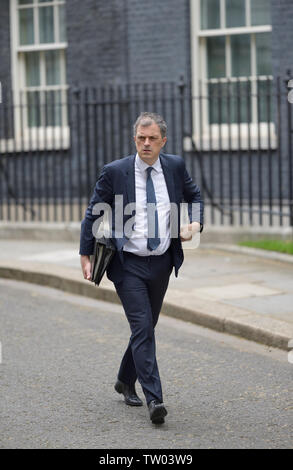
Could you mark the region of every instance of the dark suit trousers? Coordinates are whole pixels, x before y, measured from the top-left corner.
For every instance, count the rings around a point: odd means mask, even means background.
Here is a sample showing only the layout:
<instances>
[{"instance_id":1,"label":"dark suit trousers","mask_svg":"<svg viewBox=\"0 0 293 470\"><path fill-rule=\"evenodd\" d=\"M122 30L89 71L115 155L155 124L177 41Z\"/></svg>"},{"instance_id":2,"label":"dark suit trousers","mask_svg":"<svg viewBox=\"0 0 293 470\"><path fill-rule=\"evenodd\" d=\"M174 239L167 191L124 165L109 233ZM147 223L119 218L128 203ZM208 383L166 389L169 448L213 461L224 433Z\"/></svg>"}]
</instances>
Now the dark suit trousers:
<instances>
[{"instance_id":1,"label":"dark suit trousers","mask_svg":"<svg viewBox=\"0 0 293 470\"><path fill-rule=\"evenodd\" d=\"M123 281L114 285L121 301L131 329L131 335L129 343L121 363L118 375L118 379L127 384L134 384L137 378L141 385L148 404L153 398L163 402L161 383L156 357L155 332L154 332L167 288L172 268L172 263L170 250L159 256L138 256L124 251L124 274Z\"/></svg>"}]
</instances>

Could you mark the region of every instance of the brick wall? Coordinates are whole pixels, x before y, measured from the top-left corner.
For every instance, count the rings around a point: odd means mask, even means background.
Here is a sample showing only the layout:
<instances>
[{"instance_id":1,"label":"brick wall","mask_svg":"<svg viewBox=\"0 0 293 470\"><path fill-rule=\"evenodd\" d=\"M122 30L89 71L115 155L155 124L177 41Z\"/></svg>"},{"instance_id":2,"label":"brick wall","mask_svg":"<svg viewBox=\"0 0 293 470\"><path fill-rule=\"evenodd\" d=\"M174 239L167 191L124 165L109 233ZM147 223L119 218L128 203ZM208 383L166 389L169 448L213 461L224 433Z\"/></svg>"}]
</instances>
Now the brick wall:
<instances>
[{"instance_id":1,"label":"brick wall","mask_svg":"<svg viewBox=\"0 0 293 470\"><path fill-rule=\"evenodd\" d=\"M11 62L10 39L10 23L9 4L9 0L1 0L0 5L0 80L2 84L3 92L11 90Z\"/></svg>"},{"instance_id":2,"label":"brick wall","mask_svg":"<svg viewBox=\"0 0 293 470\"><path fill-rule=\"evenodd\" d=\"M189 47L189 1L165 0L150 0L146 2L135 0L82 0L67 0L67 30L68 38L67 67L68 83L93 86L104 83L117 83L141 81L145 82L178 80L181 74L188 75L190 66Z\"/></svg>"},{"instance_id":3,"label":"brick wall","mask_svg":"<svg viewBox=\"0 0 293 470\"><path fill-rule=\"evenodd\" d=\"M149 0L145 2L134 0L128 0L128 36L130 76L132 81L167 81L178 80L181 74L187 75L188 71L188 66L189 54L187 38L189 33L189 10L188 6L189 2L174 0Z\"/></svg>"},{"instance_id":4,"label":"brick wall","mask_svg":"<svg viewBox=\"0 0 293 470\"><path fill-rule=\"evenodd\" d=\"M126 48L126 36L124 0L82 0L67 0L66 4L67 14L67 35L68 39L67 62L67 75L69 84L76 84L88 86L93 86L103 83L118 83L126 80L127 63Z\"/></svg>"},{"instance_id":5,"label":"brick wall","mask_svg":"<svg viewBox=\"0 0 293 470\"><path fill-rule=\"evenodd\" d=\"M272 36L272 47L273 65L274 75L285 77L288 69L291 69L293 74L293 4L292 0L271 0L272 10L272 25L273 29Z\"/></svg>"}]
</instances>

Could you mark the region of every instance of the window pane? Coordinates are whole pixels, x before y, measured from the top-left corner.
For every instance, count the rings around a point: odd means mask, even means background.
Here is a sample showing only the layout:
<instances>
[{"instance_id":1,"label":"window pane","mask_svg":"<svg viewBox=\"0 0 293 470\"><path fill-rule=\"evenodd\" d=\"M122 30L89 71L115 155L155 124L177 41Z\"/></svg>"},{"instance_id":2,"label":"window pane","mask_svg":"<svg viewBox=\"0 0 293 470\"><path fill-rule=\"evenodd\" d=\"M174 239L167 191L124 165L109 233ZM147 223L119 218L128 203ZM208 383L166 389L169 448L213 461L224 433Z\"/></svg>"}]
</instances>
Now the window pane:
<instances>
[{"instance_id":1,"label":"window pane","mask_svg":"<svg viewBox=\"0 0 293 470\"><path fill-rule=\"evenodd\" d=\"M236 35L231 36L232 65L232 77L241 77L250 76L251 72L251 63L250 59L251 55L250 50L250 35Z\"/></svg>"},{"instance_id":2,"label":"window pane","mask_svg":"<svg viewBox=\"0 0 293 470\"><path fill-rule=\"evenodd\" d=\"M226 26L229 27L238 27L245 26L246 24L245 0L226 0ZM252 1L256 1L258 0L254 0Z\"/></svg>"},{"instance_id":3,"label":"window pane","mask_svg":"<svg viewBox=\"0 0 293 470\"><path fill-rule=\"evenodd\" d=\"M28 52L30 53L25 53L25 59L26 81L26 85L27 87L34 86L39 86L40 84L40 56L39 52Z\"/></svg>"},{"instance_id":4,"label":"window pane","mask_svg":"<svg viewBox=\"0 0 293 470\"><path fill-rule=\"evenodd\" d=\"M271 0L254 0L252 1L251 2L251 24L254 25L270 25L271 23Z\"/></svg>"},{"instance_id":5,"label":"window pane","mask_svg":"<svg viewBox=\"0 0 293 470\"><path fill-rule=\"evenodd\" d=\"M271 40L271 33L264 33L260 34L257 34L256 37L257 64L257 75L272 75L272 56L271 49L272 51Z\"/></svg>"},{"instance_id":6,"label":"window pane","mask_svg":"<svg viewBox=\"0 0 293 470\"><path fill-rule=\"evenodd\" d=\"M54 0L38 0L39 3L45 3L43 2L49 3L53 1Z\"/></svg>"},{"instance_id":7,"label":"window pane","mask_svg":"<svg viewBox=\"0 0 293 470\"><path fill-rule=\"evenodd\" d=\"M217 83L209 84L209 120L210 124L229 124L246 123L251 121L251 115L252 111L251 106L251 83L246 81L242 82Z\"/></svg>"},{"instance_id":8,"label":"window pane","mask_svg":"<svg viewBox=\"0 0 293 470\"><path fill-rule=\"evenodd\" d=\"M210 83L208 87L209 101L209 120L210 124L224 124L228 122L227 101L227 93L228 91L226 83Z\"/></svg>"},{"instance_id":9,"label":"window pane","mask_svg":"<svg viewBox=\"0 0 293 470\"><path fill-rule=\"evenodd\" d=\"M63 5L59 6L59 38L60 42L65 42L66 40L66 24L65 11L65 7L66 6Z\"/></svg>"},{"instance_id":10,"label":"window pane","mask_svg":"<svg viewBox=\"0 0 293 470\"><path fill-rule=\"evenodd\" d=\"M18 4L21 5L33 4L33 0L18 0Z\"/></svg>"},{"instance_id":11,"label":"window pane","mask_svg":"<svg viewBox=\"0 0 293 470\"><path fill-rule=\"evenodd\" d=\"M61 83L60 56L60 51L47 51L46 53L45 51L46 73L46 85L57 85Z\"/></svg>"},{"instance_id":12,"label":"window pane","mask_svg":"<svg viewBox=\"0 0 293 470\"><path fill-rule=\"evenodd\" d=\"M272 114L272 107L273 105L272 100L273 88L272 84L272 80L266 80L264 81L260 80L257 87L258 91L257 98L258 108L259 122L271 122L273 118Z\"/></svg>"},{"instance_id":13,"label":"window pane","mask_svg":"<svg viewBox=\"0 0 293 470\"><path fill-rule=\"evenodd\" d=\"M207 50L208 58L207 56L208 72L208 78L220 78L226 76L225 45L225 37L211 37L207 39Z\"/></svg>"},{"instance_id":14,"label":"window pane","mask_svg":"<svg viewBox=\"0 0 293 470\"><path fill-rule=\"evenodd\" d=\"M29 9L25 9L19 10L19 35L20 45L23 45L34 44L34 28L33 9L31 8L27 8Z\"/></svg>"},{"instance_id":15,"label":"window pane","mask_svg":"<svg viewBox=\"0 0 293 470\"><path fill-rule=\"evenodd\" d=\"M54 22L53 7L48 6L50 7L45 7L39 8L39 27L40 39L40 43L50 43L54 42Z\"/></svg>"},{"instance_id":16,"label":"window pane","mask_svg":"<svg viewBox=\"0 0 293 470\"><path fill-rule=\"evenodd\" d=\"M201 0L201 28L204 29L211 29L220 28L220 0Z\"/></svg>"},{"instance_id":17,"label":"window pane","mask_svg":"<svg viewBox=\"0 0 293 470\"><path fill-rule=\"evenodd\" d=\"M252 112L251 105L251 83L246 81L240 81L242 82L231 83L231 92L232 96L231 103L231 123L246 123L251 121L251 116Z\"/></svg>"},{"instance_id":18,"label":"window pane","mask_svg":"<svg viewBox=\"0 0 293 470\"><path fill-rule=\"evenodd\" d=\"M45 93L46 95L45 100L46 115L45 119L48 126L60 126L62 122L62 106L61 91L49 91Z\"/></svg>"},{"instance_id":19,"label":"window pane","mask_svg":"<svg viewBox=\"0 0 293 470\"><path fill-rule=\"evenodd\" d=\"M29 127L40 127L41 125L41 109L40 96L40 92L34 91L36 92L28 92L27 95L27 101L28 119L28 123Z\"/></svg>"}]
</instances>

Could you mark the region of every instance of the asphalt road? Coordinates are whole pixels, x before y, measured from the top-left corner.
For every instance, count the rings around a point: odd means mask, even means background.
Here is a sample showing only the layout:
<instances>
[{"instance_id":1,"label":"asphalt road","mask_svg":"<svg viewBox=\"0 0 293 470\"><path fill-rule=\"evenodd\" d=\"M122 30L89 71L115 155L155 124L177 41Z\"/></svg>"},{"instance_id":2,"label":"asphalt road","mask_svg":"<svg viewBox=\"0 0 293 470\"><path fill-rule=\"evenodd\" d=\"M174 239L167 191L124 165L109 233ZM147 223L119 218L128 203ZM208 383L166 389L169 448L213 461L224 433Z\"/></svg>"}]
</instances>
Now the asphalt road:
<instances>
[{"instance_id":1,"label":"asphalt road","mask_svg":"<svg viewBox=\"0 0 293 470\"><path fill-rule=\"evenodd\" d=\"M293 395L292 391L293 365L288 362L286 353L169 318L161 316L156 332L158 361L163 385L164 401L169 413L163 426L155 426L150 422L147 407L133 408L127 406L113 388L120 360L128 341L129 329L121 307L63 293L59 291L0 279L0 338L2 349L2 361L0 365L0 448L69 448L136 449L259 448L293 448ZM137 385L138 394L143 398L141 387Z\"/></svg>"}]
</instances>

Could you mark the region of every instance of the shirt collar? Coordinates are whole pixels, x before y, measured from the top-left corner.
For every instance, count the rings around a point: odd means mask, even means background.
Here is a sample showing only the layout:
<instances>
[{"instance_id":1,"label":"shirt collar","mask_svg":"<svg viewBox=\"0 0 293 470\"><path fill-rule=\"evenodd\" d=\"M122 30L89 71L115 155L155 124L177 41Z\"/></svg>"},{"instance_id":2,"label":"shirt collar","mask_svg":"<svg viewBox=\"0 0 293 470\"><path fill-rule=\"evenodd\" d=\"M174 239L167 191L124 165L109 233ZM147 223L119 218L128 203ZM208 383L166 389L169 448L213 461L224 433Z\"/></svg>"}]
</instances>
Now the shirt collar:
<instances>
[{"instance_id":1,"label":"shirt collar","mask_svg":"<svg viewBox=\"0 0 293 470\"><path fill-rule=\"evenodd\" d=\"M145 172L147 168L151 167L141 159L137 152L136 157L136 164L139 169L143 172ZM158 158L154 164L153 163L152 168L159 172L161 171L161 167L160 158Z\"/></svg>"}]
</instances>

